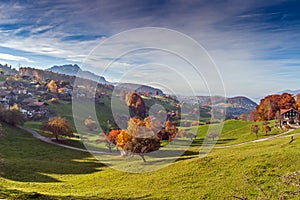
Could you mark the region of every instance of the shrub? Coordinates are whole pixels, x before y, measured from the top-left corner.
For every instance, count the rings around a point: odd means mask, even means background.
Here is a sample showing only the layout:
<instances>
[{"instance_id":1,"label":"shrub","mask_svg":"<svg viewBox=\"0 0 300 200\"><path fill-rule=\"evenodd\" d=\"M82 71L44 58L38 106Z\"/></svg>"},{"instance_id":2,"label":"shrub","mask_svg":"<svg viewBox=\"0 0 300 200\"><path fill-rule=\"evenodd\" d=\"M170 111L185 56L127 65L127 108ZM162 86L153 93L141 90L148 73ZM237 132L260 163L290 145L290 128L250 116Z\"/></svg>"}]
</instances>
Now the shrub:
<instances>
[{"instance_id":1,"label":"shrub","mask_svg":"<svg viewBox=\"0 0 300 200\"><path fill-rule=\"evenodd\" d=\"M18 110L12 109L14 110L7 110L0 112L0 120L4 122L13 126L22 125L23 125L26 120L23 114Z\"/></svg>"}]
</instances>

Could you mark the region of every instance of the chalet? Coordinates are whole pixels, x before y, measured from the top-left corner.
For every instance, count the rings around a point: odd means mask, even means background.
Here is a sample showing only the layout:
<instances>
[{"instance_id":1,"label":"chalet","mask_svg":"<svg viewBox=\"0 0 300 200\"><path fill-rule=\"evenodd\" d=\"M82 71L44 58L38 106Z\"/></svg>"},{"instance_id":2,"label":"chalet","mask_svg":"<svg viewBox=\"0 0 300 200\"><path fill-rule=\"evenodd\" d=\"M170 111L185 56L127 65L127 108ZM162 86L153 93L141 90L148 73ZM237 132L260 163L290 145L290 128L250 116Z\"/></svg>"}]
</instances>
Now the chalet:
<instances>
[{"instance_id":1,"label":"chalet","mask_svg":"<svg viewBox=\"0 0 300 200\"><path fill-rule=\"evenodd\" d=\"M67 92L62 92L64 93L60 93L56 96L60 99L66 101L71 101L72 99L72 95L71 94Z\"/></svg>"},{"instance_id":2,"label":"chalet","mask_svg":"<svg viewBox=\"0 0 300 200\"><path fill-rule=\"evenodd\" d=\"M9 109L9 104L12 102L10 101L14 101L17 100L17 96L13 93L9 91L4 90L0 90L0 105L4 108L2 109L7 110Z\"/></svg>"},{"instance_id":3,"label":"chalet","mask_svg":"<svg viewBox=\"0 0 300 200\"><path fill-rule=\"evenodd\" d=\"M7 99L8 97L9 101L13 101L11 100L16 101L18 100L18 95L16 94L12 91L10 91L7 96Z\"/></svg>"},{"instance_id":4,"label":"chalet","mask_svg":"<svg viewBox=\"0 0 300 200\"><path fill-rule=\"evenodd\" d=\"M23 100L21 104L21 111L25 116L25 117L33 119L42 119L48 115L49 111L50 110L46 107L48 104L44 102L37 100L39 99L31 98L27 98Z\"/></svg>"},{"instance_id":5,"label":"chalet","mask_svg":"<svg viewBox=\"0 0 300 200\"><path fill-rule=\"evenodd\" d=\"M45 101L49 100L53 98L54 98L58 97L54 94L46 92L44 92L39 95L41 100L45 100Z\"/></svg>"},{"instance_id":6,"label":"chalet","mask_svg":"<svg viewBox=\"0 0 300 200\"><path fill-rule=\"evenodd\" d=\"M22 101L22 105L25 106L29 104L29 103L38 102L38 99L30 98L26 98Z\"/></svg>"},{"instance_id":7,"label":"chalet","mask_svg":"<svg viewBox=\"0 0 300 200\"><path fill-rule=\"evenodd\" d=\"M30 83L30 87L36 89L40 88L42 84L40 82L36 81L31 81Z\"/></svg>"},{"instance_id":8,"label":"chalet","mask_svg":"<svg viewBox=\"0 0 300 200\"><path fill-rule=\"evenodd\" d=\"M37 86L35 85L40 85L42 84L38 81L32 81L31 80L30 85Z\"/></svg>"},{"instance_id":9,"label":"chalet","mask_svg":"<svg viewBox=\"0 0 300 200\"><path fill-rule=\"evenodd\" d=\"M40 111L45 111L45 106L48 105L44 102L34 101L36 102L33 102L29 103L26 107L30 110L37 112Z\"/></svg>"},{"instance_id":10,"label":"chalet","mask_svg":"<svg viewBox=\"0 0 300 200\"><path fill-rule=\"evenodd\" d=\"M299 123L300 116L300 112L297 110L293 108L289 108L291 109L280 109L281 123L283 125L289 123L294 123L298 122Z\"/></svg>"},{"instance_id":11,"label":"chalet","mask_svg":"<svg viewBox=\"0 0 300 200\"><path fill-rule=\"evenodd\" d=\"M15 87L12 91L16 94L23 94L24 95L28 93L27 89L23 87Z\"/></svg>"},{"instance_id":12,"label":"chalet","mask_svg":"<svg viewBox=\"0 0 300 200\"><path fill-rule=\"evenodd\" d=\"M9 102L6 100L4 100L0 99L0 105L4 110L8 110L9 108Z\"/></svg>"}]
</instances>

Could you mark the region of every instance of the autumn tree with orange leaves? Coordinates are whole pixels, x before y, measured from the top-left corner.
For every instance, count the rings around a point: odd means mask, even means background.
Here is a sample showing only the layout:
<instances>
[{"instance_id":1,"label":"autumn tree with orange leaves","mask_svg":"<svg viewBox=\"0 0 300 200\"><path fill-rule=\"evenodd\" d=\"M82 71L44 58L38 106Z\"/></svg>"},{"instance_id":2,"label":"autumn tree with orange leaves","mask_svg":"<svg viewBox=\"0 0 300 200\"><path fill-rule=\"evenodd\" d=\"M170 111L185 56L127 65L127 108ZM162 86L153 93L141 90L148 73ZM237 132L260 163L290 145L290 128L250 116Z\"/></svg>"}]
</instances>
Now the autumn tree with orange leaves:
<instances>
[{"instance_id":1,"label":"autumn tree with orange leaves","mask_svg":"<svg viewBox=\"0 0 300 200\"><path fill-rule=\"evenodd\" d=\"M161 140L158 134L162 127L158 120L151 117L148 117L143 120L136 118L131 118L128 123L128 128L125 130L121 130L119 134L117 135L116 140L116 146L131 154L138 154L142 158L145 163L146 161L144 155L147 153L159 150L160 146L160 142Z\"/></svg>"},{"instance_id":2,"label":"autumn tree with orange leaves","mask_svg":"<svg viewBox=\"0 0 300 200\"><path fill-rule=\"evenodd\" d=\"M124 130L113 130L109 132L106 136L108 140L115 143L116 147L120 148L124 151L130 154L137 154L146 162L144 155L147 153L152 152L159 150L162 137L161 136L161 131L163 130L168 132L170 141L173 137L174 139L178 132L178 130L169 120L166 124L162 124L159 119L152 116L146 117L146 106L142 98L137 93L133 92L128 92L126 95L125 102L129 109L131 118L129 119L127 128ZM125 94L125 91L122 95L122 98Z\"/></svg>"},{"instance_id":3,"label":"autumn tree with orange leaves","mask_svg":"<svg viewBox=\"0 0 300 200\"><path fill-rule=\"evenodd\" d=\"M131 140L133 139L132 136L128 134L126 130L121 130L117 136L115 142L116 142L116 146L121 148L125 150L126 149L127 149L126 147Z\"/></svg>"},{"instance_id":4,"label":"autumn tree with orange leaves","mask_svg":"<svg viewBox=\"0 0 300 200\"><path fill-rule=\"evenodd\" d=\"M115 145L116 145L116 141L118 136L121 132L121 130L112 130L107 134L106 135L107 140Z\"/></svg>"},{"instance_id":5,"label":"autumn tree with orange leaves","mask_svg":"<svg viewBox=\"0 0 300 200\"><path fill-rule=\"evenodd\" d=\"M262 121L275 119L276 115L280 110L281 109L286 109L291 108L298 109L294 96L288 93L284 93L280 95L276 94L267 96L261 100L259 105L257 106L255 111L251 113L251 117L250 118L255 121Z\"/></svg>"},{"instance_id":6,"label":"autumn tree with orange leaves","mask_svg":"<svg viewBox=\"0 0 300 200\"><path fill-rule=\"evenodd\" d=\"M137 118L144 119L146 116L146 106L143 100L137 93L133 92L128 92L130 93L127 93L125 101L127 106L129 107L130 115Z\"/></svg>"},{"instance_id":7,"label":"autumn tree with orange leaves","mask_svg":"<svg viewBox=\"0 0 300 200\"><path fill-rule=\"evenodd\" d=\"M176 136L178 133L178 129L171 121L167 120L165 123L165 131L168 136L169 141L173 140Z\"/></svg>"},{"instance_id":8,"label":"autumn tree with orange leaves","mask_svg":"<svg viewBox=\"0 0 300 200\"><path fill-rule=\"evenodd\" d=\"M283 93L280 97L278 104L278 107L281 109L285 109L294 108L296 109L297 107L295 99L293 95L288 93Z\"/></svg>"},{"instance_id":9,"label":"autumn tree with orange leaves","mask_svg":"<svg viewBox=\"0 0 300 200\"><path fill-rule=\"evenodd\" d=\"M295 98L296 104L297 107L300 112L300 94L297 94Z\"/></svg>"},{"instance_id":10,"label":"autumn tree with orange leaves","mask_svg":"<svg viewBox=\"0 0 300 200\"><path fill-rule=\"evenodd\" d=\"M48 122L43 123L41 129L42 130L51 132L54 137L56 138L56 141L60 140L57 138L60 136L66 136L70 137L74 136L73 133L68 124L68 122L66 119L59 116L58 117L54 117L49 119Z\"/></svg>"},{"instance_id":11,"label":"autumn tree with orange leaves","mask_svg":"<svg viewBox=\"0 0 300 200\"><path fill-rule=\"evenodd\" d=\"M47 85L47 86L51 93L52 92L54 93L57 92L57 86L54 80L51 80Z\"/></svg>"}]
</instances>

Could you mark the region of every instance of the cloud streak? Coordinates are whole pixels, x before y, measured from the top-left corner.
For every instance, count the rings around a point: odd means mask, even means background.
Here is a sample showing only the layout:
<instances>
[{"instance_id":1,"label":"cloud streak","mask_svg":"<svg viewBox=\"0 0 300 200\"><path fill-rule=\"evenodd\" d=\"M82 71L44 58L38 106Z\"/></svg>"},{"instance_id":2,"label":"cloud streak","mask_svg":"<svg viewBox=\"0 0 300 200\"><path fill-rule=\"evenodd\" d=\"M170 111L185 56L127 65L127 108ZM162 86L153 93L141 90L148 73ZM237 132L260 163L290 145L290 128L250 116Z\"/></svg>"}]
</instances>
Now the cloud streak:
<instances>
[{"instance_id":1,"label":"cloud streak","mask_svg":"<svg viewBox=\"0 0 300 200\"><path fill-rule=\"evenodd\" d=\"M31 63L35 62L31 60L30 60L27 58L19 56L15 56L13 55L0 53L0 59L5 60L14 61L18 61L23 62L21 61Z\"/></svg>"},{"instance_id":2,"label":"cloud streak","mask_svg":"<svg viewBox=\"0 0 300 200\"><path fill-rule=\"evenodd\" d=\"M10 1L0 4L0 46L13 50L9 53L1 52L12 56L3 56L2 60L13 61L19 61L29 65L37 66L42 63L41 57L49 56L41 67L46 67L63 62L72 62L79 63L83 62L93 49L107 38L115 34L132 28L149 27L162 27L172 29L186 34L202 45L209 53L219 68L229 95L244 94L254 97L263 95L279 88L300 89L294 84L300 79L292 72L299 71L299 63L300 41L299 37L300 19L297 1L285 1L277 0L272 2L231 0L227 1L165 1L153 2L133 0L129 1L98 1L88 2L77 0L71 2L59 0L53 1L40 0L29 4L24 1ZM171 60L167 61L165 56L145 52L138 55L129 55L115 63L115 69L107 73L109 80L115 80L117 75L122 71L141 65L149 63L166 62L172 65L176 64ZM109 53L118 52L136 44L123 42L118 44L112 44L107 47L107 55L102 55L85 63L85 67L97 73L106 64ZM172 84L179 85L175 80ZM36 61L34 55L38 57Z\"/></svg>"}]
</instances>

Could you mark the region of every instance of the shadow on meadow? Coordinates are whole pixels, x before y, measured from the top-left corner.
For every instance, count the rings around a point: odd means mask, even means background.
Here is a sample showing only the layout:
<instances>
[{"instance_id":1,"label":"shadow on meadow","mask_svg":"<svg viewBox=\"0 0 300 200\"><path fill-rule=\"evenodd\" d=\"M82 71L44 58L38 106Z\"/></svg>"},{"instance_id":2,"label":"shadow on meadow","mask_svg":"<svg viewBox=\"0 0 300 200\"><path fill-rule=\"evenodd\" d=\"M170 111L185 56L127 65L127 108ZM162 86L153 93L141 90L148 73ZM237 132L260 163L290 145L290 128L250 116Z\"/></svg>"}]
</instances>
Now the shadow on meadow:
<instances>
[{"instance_id":1,"label":"shadow on meadow","mask_svg":"<svg viewBox=\"0 0 300 200\"><path fill-rule=\"evenodd\" d=\"M228 138L224 139L219 139L216 141L215 141L211 139L210 139L207 141L212 143L210 144L226 144L237 139L238 138ZM193 147L201 147L203 143L204 139L205 138L198 138L194 139L191 145Z\"/></svg>"},{"instance_id":2,"label":"shadow on meadow","mask_svg":"<svg viewBox=\"0 0 300 200\"><path fill-rule=\"evenodd\" d=\"M63 199L74 200L97 200L99 199L106 200L113 199L111 198L100 197L94 196L63 196L65 197L59 196L55 196L37 193L38 192L21 192L23 191L9 189L3 188L0 187L0 198L5 198L21 200L31 199L44 200L59 200ZM129 198L123 197L122 198L118 197L114 198L115 199L129 200L130 199L136 200L149 199L156 199L158 198L154 198L150 195L142 195L144 196L136 197L127 197Z\"/></svg>"},{"instance_id":3,"label":"shadow on meadow","mask_svg":"<svg viewBox=\"0 0 300 200\"><path fill-rule=\"evenodd\" d=\"M169 162L170 160L174 160L174 162L191 159L194 158L199 157L199 152L203 144L204 139L202 138L196 138L190 143L185 140L177 140L176 142L175 149L172 149L172 144L170 149L166 149L163 147L157 152L150 153L146 154L146 156L157 159L160 159L155 161L151 160L150 162L148 161L147 160L148 164L149 164L157 162ZM226 144L237 139L233 138L229 138L227 139L220 139L216 141L211 140L213 139L209 139L207 145L213 144L216 142L216 144ZM187 148L192 147L191 149Z\"/></svg>"},{"instance_id":4,"label":"shadow on meadow","mask_svg":"<svg viewBox=\"0 0 300 200\"><path fill-rule=\"evenodd\" d=\"M28 133L19 129L18 129L7 126L5 128L5 136L0 139L0 152L2 155L2 162L0 172L1 177L15 181L28 182L61 182L57 179L50 176L52 175L69 174L86 174L101 171L101 168L106 166L96 161L98 160L92 158L90 154L62 148L44 143L34 138Z\"/></svg>"}]
</instances>

